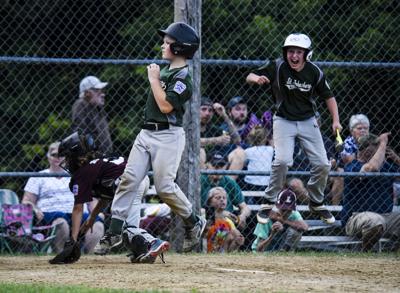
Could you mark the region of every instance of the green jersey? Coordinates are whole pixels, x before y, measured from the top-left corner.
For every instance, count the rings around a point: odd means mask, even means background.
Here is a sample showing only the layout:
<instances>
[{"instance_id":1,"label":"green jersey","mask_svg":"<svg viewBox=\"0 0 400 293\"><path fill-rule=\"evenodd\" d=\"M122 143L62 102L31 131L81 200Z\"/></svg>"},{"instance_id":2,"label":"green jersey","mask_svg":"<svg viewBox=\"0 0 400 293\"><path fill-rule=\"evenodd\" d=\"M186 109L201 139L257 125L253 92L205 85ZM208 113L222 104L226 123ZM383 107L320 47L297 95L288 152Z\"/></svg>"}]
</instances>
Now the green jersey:
<instances>
[{"instance_id":1,"label":"green jersey","mask_svg":"<svg viewBox=\"0 0 400 293\"><path fill-rule=\"evenodd\" d=\"M315 115L317 111L315 101L316 97L327 99L334 97L322 71L318 66L311 62L306 62L304 68L299 72L290 68L289 64L282 59L278 59L267 63L255 72L259 75L265 75L270 81L272 89L272 95L275 101L276 107L276 115L292 121L300 121L308 119Z\"/></svg>"},{"instance_id":2,"label":"green jersey","mask_svg":"<svg viewBox=\"0 0 400 293\"><path fill-rule=\"evenodd\" d=\"M149 91L148 98L146 102L145 115L145 122L169 123L169 124L177 126L182 126L182 120L184 112L184 104L192 97L192 80L188 66L186 66L179 68L169 69L169 66L165 66L160 72L160 79L161 85L166 94L166 100L173 106L173 110L169 113L166 114L161 112L157 104L151 89Z\"/></svg>"}]
</instances>

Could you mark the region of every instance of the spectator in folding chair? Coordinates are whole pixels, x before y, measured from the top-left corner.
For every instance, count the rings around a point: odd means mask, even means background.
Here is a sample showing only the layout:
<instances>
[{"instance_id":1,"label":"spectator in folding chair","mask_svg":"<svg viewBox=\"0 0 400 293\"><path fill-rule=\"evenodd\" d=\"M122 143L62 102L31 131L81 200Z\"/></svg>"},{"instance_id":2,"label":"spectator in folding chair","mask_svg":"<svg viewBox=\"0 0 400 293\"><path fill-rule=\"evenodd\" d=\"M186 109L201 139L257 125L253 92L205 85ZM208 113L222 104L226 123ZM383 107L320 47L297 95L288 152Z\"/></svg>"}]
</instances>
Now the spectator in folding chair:
<instances>
[{"instance_id":1,"label":"spectator in folding chair","mask_svg":"<svg viewBox=\"0 0 400 293\"><path fill-rule=\"evenodd\" d=\"M208 193L211 188L219 186L224 188L227 192L227 205L226 210L230 212L234 212L234 205L239 209L239 216L238 214L239 221L237 225L240 230L246 227L246 222L251 213L250 209L245 202L240 186L233 179L226 175L206 175L202 174L201 177L201 205L204 209L207 205ZM226 157L216 151L215 153L210 154L210 157L207 163L207 170L226 170L228 166L228 161Z\"/></svg>"},{"instance_id":2,"label":"spectator in folding chair","mask_svg":"<svg viewBox=\"0 0 400 293\"><path fill-rule=\"evenodd\" d=\"M7 251L10 253L18 252L27 253L44 253L48 251L51 243L55 237L55 226L50 225L44 226L33 226L33 221L34 215L32 206L29 204L12 203L14 204L2 204L2 217L0 239L0 252Z\"/></svg>"},{"instance_id":3,"label":"spectator in folding chair","mask_svg":"<svg viewBox=\"0 0 400 293\"><path fill-rule=\"evenodd\" d=\"M13 191L8 189L0 189L0 225L2 222L2 210L1 208L3 204L17 204L19 203L19 199L17 194Z\"/></svg>"},{"instance_id":4,"label":"spectator in folding chair","mask_svg":"<svg viewBox=\"0 0 400 293\"><path fill-rule=\"evenodd\" d=\"M307 223L303 220L301 215L296 209L296 194L288 188L286 188L279 193L276 206L269 214L268 222L264 224L258 223L254 231L254 235L257 237L252 244L252 250L255 252L276 251L277 250L288 251L296 249L298 243L302 236L303 232L307 231L308 227Z\"/></svg>"},{"instance_id":5,"label":"spectator in folding chair","mask_svg":"<svg viewBox=\"0 0 400 293\"><path fill-rule=\"evenodd\" d=\"M22 203L31 204L35 214L36 224L41 225L50 225L57 224L56 233L56 237L52 244L52 251L59 254L63 249L64 243L69 239L71 223L71 214L74 203L74 197L69 188L70 177L30 177L24 189L24 193ZM95 246L103 235L104 231L104 227L100 218L97 218L92 232L88 232L85 237L83 248L84 252L88 253L92 252ZM65 171L59 166L64 158L58 156L58 152L59 142L55 142L49 146L47 154L47 159L49 163L49 168L40 172L42 173L62 173ZM85 220L89 215L86 208L84 215Z\"/></svg>"},{"instance_id":6,"label":"spectator in folding chair","mask_svg":"<svg viewBox=\"0 0 400 293\"><path fill-rule=\"evenodd\" d=\"M371 251L378 242L381 237L389 238L395 241L395 250L400 249L400 212L392 212L393 208L392 186L393 182L393 178L384 176L382 177L345 177L344 184L344 196L342 202L343 208L340 215L342 224L345 227L347 235L362 238L362 251ZM358 141L358 150L356 159L349 163L345 167L345 172L400 172L400 166L394 163L390 163L385 159L390 133L384 133L378 136L371 134L360 137Z\"/></svg>"}]
</instances>

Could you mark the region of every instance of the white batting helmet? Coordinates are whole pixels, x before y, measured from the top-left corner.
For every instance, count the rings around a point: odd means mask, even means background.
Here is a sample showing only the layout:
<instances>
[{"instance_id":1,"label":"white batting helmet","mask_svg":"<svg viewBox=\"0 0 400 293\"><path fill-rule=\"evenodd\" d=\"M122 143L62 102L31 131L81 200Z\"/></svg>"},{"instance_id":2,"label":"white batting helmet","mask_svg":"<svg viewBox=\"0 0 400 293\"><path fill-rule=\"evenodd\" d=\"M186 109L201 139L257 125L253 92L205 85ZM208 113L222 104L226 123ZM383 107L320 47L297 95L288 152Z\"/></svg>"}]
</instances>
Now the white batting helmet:
<instances>
[{"instance_id":1,"label":"white batting helmet","mask_svg":"<svg viewBox=\"0 0 400 293\"><path fill-rule=\"evenodd\" d=\"M282 46L283 50L284 57L286 60L286 51L287 47L297 47L305 49L305 60L310 62L312 55L311 39L306 35L301 33L292 33L286 38L283 47Z\"/></svg>"}]
</instances>

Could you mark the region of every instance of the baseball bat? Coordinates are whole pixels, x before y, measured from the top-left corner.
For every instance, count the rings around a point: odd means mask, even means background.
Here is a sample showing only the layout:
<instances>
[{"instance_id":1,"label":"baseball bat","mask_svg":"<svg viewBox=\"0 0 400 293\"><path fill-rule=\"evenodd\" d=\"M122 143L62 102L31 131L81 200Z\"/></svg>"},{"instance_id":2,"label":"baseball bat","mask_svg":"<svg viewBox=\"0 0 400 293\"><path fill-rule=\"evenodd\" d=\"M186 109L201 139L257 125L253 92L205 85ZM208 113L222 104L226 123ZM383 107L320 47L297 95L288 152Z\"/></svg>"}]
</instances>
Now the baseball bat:
<instances>
[{"instance_id":1,"label":"baseball bat","mask_svg":"<svg viewBox=\"0 0 400 293\"><path fill-rule=\"evenodd\" d=\"M342 152L344 147L343 141L340 134L339 129L336 129L336 135L335 144L335 148L336 152Z\"/></svg>"}]
</instances>

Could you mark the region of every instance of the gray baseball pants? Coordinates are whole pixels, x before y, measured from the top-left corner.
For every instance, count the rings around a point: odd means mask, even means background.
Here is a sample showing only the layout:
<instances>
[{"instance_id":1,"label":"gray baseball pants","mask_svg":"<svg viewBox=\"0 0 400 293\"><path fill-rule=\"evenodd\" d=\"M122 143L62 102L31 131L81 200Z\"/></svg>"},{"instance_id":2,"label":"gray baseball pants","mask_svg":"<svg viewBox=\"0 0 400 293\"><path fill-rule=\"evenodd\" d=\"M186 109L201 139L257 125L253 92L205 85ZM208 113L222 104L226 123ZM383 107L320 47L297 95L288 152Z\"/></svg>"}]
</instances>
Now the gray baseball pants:
<instances>
[{"instance_id":1,"label":"gray baseball pants","mask_svg":"<svg viewBox=\"0 0 400 293\"><path fill-rule=\"evenodd\" d=\"M324 190L326 186L328 176L331 166L327 156L320 130L315 117L302 121L291 121L281 117L274 115L273 120L273 139L275 156L273 161L269 185L266 190L265 198L271 202L275 202L278 194L282 189L285 183L288 167L293 166L293 157L295 142L295 138L299 139L300 143L312 166L310 171L311 175L308 181L307 186L309 193L310 200L316 204L323 204L324 200Z\"/></svg>"},{"instance_id":2,"label":"gray baseball pants","mask_svg":"<svg viewBox=\"0 0 400 293\"><path fill-rule=\"evenodd\" d=\"M192 205L176 183L175 182L177 172L185 145L185 134L182 127L175 127L173 126L169 129L159 131L141 130L136 138L131 150L125 170L123 174L111 207L112 213L112 217L124 221L126 220L132 205L136 206L140 205L142 201L142 197L138 191L141 182L145 177L148 171L152 168L155 188L160 198L167 204L168 204L173 212L185 219L189 218L192 213Z\"/></svg>"}]
</instances>

